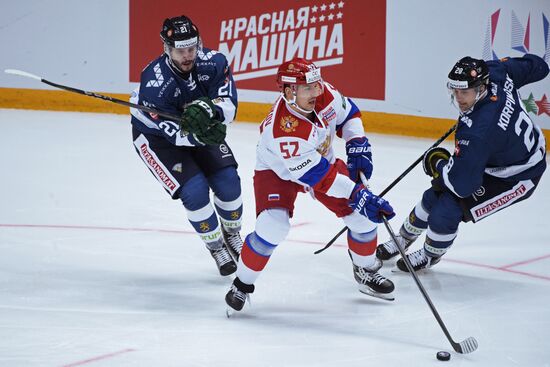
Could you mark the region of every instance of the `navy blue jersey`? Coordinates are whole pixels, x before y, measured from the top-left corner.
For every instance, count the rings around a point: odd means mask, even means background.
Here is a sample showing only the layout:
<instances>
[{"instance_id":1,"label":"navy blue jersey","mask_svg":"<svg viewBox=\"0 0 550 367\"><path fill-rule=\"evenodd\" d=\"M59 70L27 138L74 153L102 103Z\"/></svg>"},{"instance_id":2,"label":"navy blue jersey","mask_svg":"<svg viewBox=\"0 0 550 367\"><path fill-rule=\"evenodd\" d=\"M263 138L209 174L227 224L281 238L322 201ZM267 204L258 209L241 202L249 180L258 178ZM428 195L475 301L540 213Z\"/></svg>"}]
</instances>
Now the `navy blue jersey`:
<instances>
[{"instance_id":1,"label":"navy blue jersey","mask_svg":"<svg viewBox=\"0 0 550 367\"><path fill-rule=\"evenodd\" d=\"M134 91L130 102L154 108L180 117L186 105L200 97L209 97L216 107L217 113L216 118L225 124L229 124L235 118L237 106L237 93L235 85L226 57L219 52L204 48L197 53L194 67L187 77L182 77L181 73L175 72L169 61L168 56L164 54L150 63L142 72L139 90ZM138 131L147 134L151 134L163 137L173 144L179 146L191 146L204 145L196 140L193 135L180 136L180 130L178 122L167 120L162 117L131 108L131 122Z\"/></svg>"},{"instance_id":2,"label":"navy blue jersey","mask_svg":"<svg viewBox=\"0 0 550 367\"><path fill-rule=\"evenodd\" d=\"M548 66L544 60L536 55L527 54L520 58L508 58L498 61L488 61L489 75L489 82L487 95L478 101L470 111L461 114L455 136L455 151L449 162L443 169L442 175L446 187L461 198L470 195L481 186L484 173L508 181L514 181L534 178L542 175L546 167L545 153L545 140L541 129L530 120L517 89L525 85L538 81L546 77L549 71Z\"/></svg>"}]
</instances>

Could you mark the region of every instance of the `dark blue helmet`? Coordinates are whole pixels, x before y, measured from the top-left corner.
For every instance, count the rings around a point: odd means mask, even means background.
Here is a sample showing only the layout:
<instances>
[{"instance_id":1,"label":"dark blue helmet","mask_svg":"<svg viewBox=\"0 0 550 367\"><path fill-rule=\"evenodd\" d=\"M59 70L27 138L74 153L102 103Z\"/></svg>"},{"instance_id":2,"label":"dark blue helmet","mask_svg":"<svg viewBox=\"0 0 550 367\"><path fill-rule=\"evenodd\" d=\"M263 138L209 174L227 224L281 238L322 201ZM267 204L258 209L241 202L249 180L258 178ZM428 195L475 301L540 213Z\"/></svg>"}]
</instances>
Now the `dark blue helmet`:
<instances>
[{"instance_id":1,"label":"dark blue helmet","mask_svg":"<svg viewBox=\"0 0 550 367\"><path fill-rule=\"evenodd\" d=\"M198 28L192 23L191 19L183 15L176 17L165 19L160 35L161 38L166 46L177 48L185 48L195 46L200 47L200 40Z\"/></svg>"},{"instance_id":2,"label":"dark blue helmet","mask_svg":"<svg viewBox=\"0 0 550 367\"><path fill-rule=\"evenodd\" d=\"M484 60L474 58L467 56L459 60L452 68L448 75L448 88L457 89L465 89L474 88L479 86L488 84L489 80L489 70Z\"/></svg>"}]
</instances>

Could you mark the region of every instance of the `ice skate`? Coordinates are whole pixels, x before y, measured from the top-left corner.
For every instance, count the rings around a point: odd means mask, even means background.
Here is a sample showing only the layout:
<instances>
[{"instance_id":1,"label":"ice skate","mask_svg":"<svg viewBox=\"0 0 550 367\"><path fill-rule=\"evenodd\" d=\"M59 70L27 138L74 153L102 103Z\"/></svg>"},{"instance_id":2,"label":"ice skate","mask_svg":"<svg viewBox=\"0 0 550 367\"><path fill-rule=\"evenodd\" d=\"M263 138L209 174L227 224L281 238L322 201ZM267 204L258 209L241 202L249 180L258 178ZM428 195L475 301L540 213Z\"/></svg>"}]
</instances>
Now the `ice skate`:
<instances>
[{"instance_id":1,"label":"ice skate","mask_svg":"<svg viewBox=\"0 0 550 367\"><path fill-rule=\"evenodd\" d=\"M395 299L391 293L395 289L393 282L378 273L378 270L382 267L382 262L377 258L375 264L371 267L360 267L354 264L353 265L353 269L354 277L358 284L358 288L360 292L374 297L390 301Z\"/></svg>"},{"instance_id":2,"label":"ice skate","mask_svg":"<svg viewBox=\"0 0 550 367\"><path fill-rule=\"evenodd\" d=\"M235 262L238 262L240 256L241 250L242 252L243 241L238 231L232 232L227 231L222 228L222 232L225 245Z\"/></svg>"},{"instance_id":3,"label":"ice skate","mask_svg":"<svg viewBox=\"0 0 550 367\"><path fill-rule=\"evenodd\" d=\"M439 262L442 256L435 257L429 256L425 253L424 247L418 250L407 255L407 257L412 266L415 272L423 269L427 269L431 267ZM405 263L403 259L399 259L396 264L397 270L405 272L409 272Z\"/></svg>"},{"instance_id":4,"label":"ice skate","mask_svg":"<svg viewBox=\"0 0 550 367\"><path fill-rule=\"evenodd\" d=\"M223 246L218 249L213 250L209 249L211 255L214 259L218 268L220 275L225 276L232 274L237 270L237 265L231 256L228 250Z\"/></svg>"},{"instance_id":5,"label":"ice skate","mask_svg":"<svg viewBox=\"0 0 550 367\"><path fill-rule=\"evenodd\" d=\"M394 257L400 253L395 242L391 238L388 241L378 245L376 251L376 255L378 259L383 260L388 260ZM400 234L396 236L396 238L402 248L406 251L411 244L413 243L416 238L409 238Z\"/></svg>"},{"instance_id":6,"label":"ice skate","mask_svg":"<svg viewBox=\"0 0 550 367\"><path fill-rule=\"evenodd\" d=\"M226 295L225 300L228 306L226 313L227 317L229 317L236 311L241 311L248 299L250 303L249 294L254 292L255 285L245 284L237 277L234 281Z\"/></svg>"}]
</instances>

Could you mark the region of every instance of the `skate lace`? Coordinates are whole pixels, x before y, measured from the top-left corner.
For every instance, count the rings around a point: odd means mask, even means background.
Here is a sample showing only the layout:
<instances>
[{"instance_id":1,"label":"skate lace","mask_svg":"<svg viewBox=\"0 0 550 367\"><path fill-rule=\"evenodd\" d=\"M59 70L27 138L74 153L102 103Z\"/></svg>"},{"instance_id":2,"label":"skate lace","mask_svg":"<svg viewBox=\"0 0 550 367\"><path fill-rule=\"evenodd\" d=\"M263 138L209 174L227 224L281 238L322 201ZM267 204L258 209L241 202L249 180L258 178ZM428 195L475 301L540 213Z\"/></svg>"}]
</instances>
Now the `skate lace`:
<instances>
[{"instance_id":1,"label":"skate lace","mask_svg":"<svg viewBox=\"0 0 550 367\"><path fill-rule=\"evenodd\" d=\"M396 253L399 251L396 244L393 240L394 239L391 239L381 245L390 253ZM398 235L396 238L398 241L401 248L405 249L407 246L407 241L408 240L403 237Z\"/></svg>"},{"instance_id":2,"label":"skate lace","mask_svg":"<svg viewBox=\"0 0 550 367\"><path fill-rule=\"evenodd\" d=\"M237 234L228 234L226 238L227 238L228 245L235 251L239 253L241 252L243 244L240 234L236 233Z\"/></svg>"},{"instance_id":3,"label":"skate lace","mask_svg":"<svg viewBox=\"0 0 550 367\"><path fill-rule=\"evenodd\" d=\"M371 273L371 279L376 283L379 285L381 285L386 279L385 277L378 273Z\"/></svg>"},{"instance_id":4,"label":"skate lace","mask_svg":"<svg viewBox=\"0 0 550 367\"><path fill-rule=\"evenodd\" d=\"M233 285L232 284L231 289L233 297L239 300L244 303L247 299L248 296L247 293L241 291Z\"/></svg>"},{"instance_id":5,"label":"skate lace","mask_svg":"<svg viewBox=\"0 0 550 367\"><path fill-rule=\"evenodd\" d=\"M398 251L398 249L396 243L392 240L390 238L390 240L382 244L382 245L389 253L393 253ZM398 240L402 239L400 238L402 237L397 237Z\"/></svg>"},{"instance_id":6,"label":"skate lace","mask_svg":"<svg viewBox=\"0 0 550 367\"><path fill-rule=\"evenodd\" d=\"M428 260L426 256L422 250L419 250L411 254L407 255L410 262L413 267L424 264Z\"/></svg>"},{"instance_id":7,"label":"skate lace","mask_svg":"<svg viewBox=\"0 0 550 367\"><path fill-rule=\"evenodd\" d=\"M357 267L357 272L359 275L361 279L361 283L365 284L368 282L374 282L380 285L386 280L386 278L377 272L369 272L364 269L365 268Z\"/></svg>"},{"instance_id":8,"label":"skate lace","mask_svg":"<svg viewBox=\"0 0 550 367\"><path fill-rule=\"evenodd\" d=\"M223 265L230 262L231 261L233 261L230 255L226 250L222 248L222 249L212 251L212 254L215 260L218 264Z\"/></svg>"}]
</instances>

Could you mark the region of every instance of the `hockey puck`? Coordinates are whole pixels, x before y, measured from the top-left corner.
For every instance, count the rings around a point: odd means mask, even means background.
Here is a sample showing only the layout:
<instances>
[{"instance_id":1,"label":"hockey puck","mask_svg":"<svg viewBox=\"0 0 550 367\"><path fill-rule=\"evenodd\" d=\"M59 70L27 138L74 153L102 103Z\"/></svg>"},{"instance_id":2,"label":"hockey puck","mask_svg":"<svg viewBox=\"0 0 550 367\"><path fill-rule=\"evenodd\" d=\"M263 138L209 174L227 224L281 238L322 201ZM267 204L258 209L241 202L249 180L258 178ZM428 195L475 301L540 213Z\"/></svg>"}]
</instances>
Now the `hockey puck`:
<instances>
[{"instance_id":1,"label":"hockey puck","mask_svg":"<svg viewBox=\"0 0 550 367\"><path fill-rule=\"evenodd\" d=\"M440 351L436 354L436 358L441 361L449 361L451 357L450 353L445 351Z\"/></svg>"}]
</instances>

